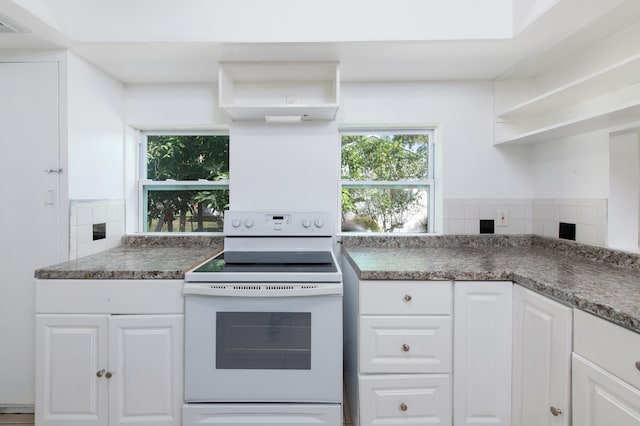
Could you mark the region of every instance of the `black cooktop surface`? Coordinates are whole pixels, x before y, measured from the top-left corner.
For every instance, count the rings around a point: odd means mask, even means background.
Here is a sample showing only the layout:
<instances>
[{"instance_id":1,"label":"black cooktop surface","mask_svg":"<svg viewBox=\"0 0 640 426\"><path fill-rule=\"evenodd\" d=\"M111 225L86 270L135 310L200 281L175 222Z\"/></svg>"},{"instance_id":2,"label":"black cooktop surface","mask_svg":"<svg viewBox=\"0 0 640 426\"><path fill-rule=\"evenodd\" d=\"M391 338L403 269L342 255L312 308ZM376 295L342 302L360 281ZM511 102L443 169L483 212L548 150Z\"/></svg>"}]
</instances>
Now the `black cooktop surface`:
<instances>
[{"instance_id":1,"label":"black cooktop surface","mask_svg":"<svg viewBox=\"0 0 640 426\"><path fill-rule=\"evenodd\" d=\"M280 272L287 273L294 272L327 273L337 272L337 268L333 261L332 252L316 251L258 251L254 252L236 251L228 251L220 254L193 270L196 273L253 272L257 273L266 272Z\"/></svg>"}]
</instances>

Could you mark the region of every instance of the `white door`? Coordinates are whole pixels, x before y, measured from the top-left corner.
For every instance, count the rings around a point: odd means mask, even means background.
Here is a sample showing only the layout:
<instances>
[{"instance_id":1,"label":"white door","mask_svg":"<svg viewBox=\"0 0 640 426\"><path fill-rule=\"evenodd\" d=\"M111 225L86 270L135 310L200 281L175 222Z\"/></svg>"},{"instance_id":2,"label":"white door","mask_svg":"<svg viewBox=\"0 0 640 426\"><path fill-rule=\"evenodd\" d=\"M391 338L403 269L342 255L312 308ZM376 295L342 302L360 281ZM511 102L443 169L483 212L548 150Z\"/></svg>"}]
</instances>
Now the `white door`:
<instances>
[{"instance_id":1,"label":"white door","mask_svg":"<svg viewBox=\"0 0 640 426\"><path fill-rule=\"evenodd\" d=\"M573 358L572 382L573 424L577 426L640 426L640 390L630 385L605 371L594 364L574 353Z\"/></svg>"},{"instance_id":2,"label":"white door","mask_svg":"<svg viewBox=\"0 0 640 426\"><path fill-rule=\"evenodd\" d=\"M43 171L59 169L58 92L58 63L0 63L0 169L2 173L0 192L3 213L0 222L0 252L2 256L2 276L0 284L0 340L3 348L0 353L0 404L33 404L35 396L34 383L34 342L35 310L34 269L61 261L63 253L59 253L59 233L63 226L59 222L59 174Z\"/></svg>"},{"instance_id":3,"label":"white door","mask_svg":"<svg viewBox=\"0 0 640 426\"><path fill-rule=\"evenodd\" d=\"M183 401L183 315L141 315L129 316L110 316L109 330L110 338L109 359L110 413L111 425L129 424L134 423L139 426L179 426L181 421L181 408Z\"/></svg>"},{"instance_id":4,"label":"white door","mask_svg":"<svg viewBox=\"0 0 640 426\"><path fill-rule=\"evenodd\" d=\"M570 393L572 337L572 309L536 293L516 285L513 292L513 426L570 426Z\"/></svg>"},{"instance_id":5,"label":"white door","mask_svg":"<svg viewBox=\"0 0 640 426\"><path fill-rule=\"evenodd\" d=\"M35 421L40 426L106 426L108 422L108 383L103 371L108 367L107 351L108 325L107 315L38 315L36 323L36 352L37 361L36 404Z\"/></svg>"},{"instance_id":6,"label":"white door","mask_svg":"<svg viewBox=\"0 0 640 426\"><path fill-rule=\"evenodd\" d=\"M489 425L509 425L511 420L511 363L512 341L512 282L456 282L454 288L454 426Z\"/></svg>"}]
</instances>

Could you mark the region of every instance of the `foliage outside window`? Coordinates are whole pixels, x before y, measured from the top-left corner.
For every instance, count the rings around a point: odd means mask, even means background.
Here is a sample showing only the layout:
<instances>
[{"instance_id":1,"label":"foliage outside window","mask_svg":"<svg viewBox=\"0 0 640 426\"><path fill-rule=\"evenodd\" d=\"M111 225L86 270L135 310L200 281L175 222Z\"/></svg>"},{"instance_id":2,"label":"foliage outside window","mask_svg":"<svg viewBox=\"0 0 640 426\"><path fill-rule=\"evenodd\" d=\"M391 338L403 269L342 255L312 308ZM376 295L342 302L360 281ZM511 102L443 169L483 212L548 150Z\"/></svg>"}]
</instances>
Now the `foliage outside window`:
<instances>
[{"instance_id":1,"label":"foliage outside window","mask_svg":"<svg viewBox=\"0 0 640 426\"><path fill-rule=\"evenodd\" d=\"M142 228L144 232L221 232L223 227L223 213L229 203L228 179L229 175L229 137L225 135L148 135L140 153L146 158L141 175L141 184Z\"/></svg>"},{"instance_id":2,"label":"foliage outside window","mask_svg":"<svg viewBox=\"0 0 640 426\"><path fill-rule=\"evenodd\" d=\"M343 133L341 139L341 207L342 231L377 232L430 232L433 207L433 145L430 139L431 131L360 131L356 132Z\"/></svg>"}]
</instances>

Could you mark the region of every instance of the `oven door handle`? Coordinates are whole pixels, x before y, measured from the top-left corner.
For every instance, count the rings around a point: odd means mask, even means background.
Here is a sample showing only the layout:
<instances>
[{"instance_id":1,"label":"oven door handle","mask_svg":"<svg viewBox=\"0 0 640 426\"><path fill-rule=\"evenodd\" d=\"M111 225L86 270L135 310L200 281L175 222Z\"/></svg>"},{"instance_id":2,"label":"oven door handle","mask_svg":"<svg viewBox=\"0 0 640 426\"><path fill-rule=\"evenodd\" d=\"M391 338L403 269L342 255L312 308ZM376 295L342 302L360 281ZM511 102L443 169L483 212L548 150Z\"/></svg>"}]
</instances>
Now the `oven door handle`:
<instances>
[{"instance_id":1,"label":"oven door handle","mask_svg":"<svg viewBox=\"0 0 640 426\"><path fill-rule=\"evenodd\" d=\"M298 284L274 283L185 283L183 289L183 295L223 296L226 297L301 297L335 295L343 295L343 287L342 283L326 283L318 284L312 283Z\"/></svg>"}]
</instances>

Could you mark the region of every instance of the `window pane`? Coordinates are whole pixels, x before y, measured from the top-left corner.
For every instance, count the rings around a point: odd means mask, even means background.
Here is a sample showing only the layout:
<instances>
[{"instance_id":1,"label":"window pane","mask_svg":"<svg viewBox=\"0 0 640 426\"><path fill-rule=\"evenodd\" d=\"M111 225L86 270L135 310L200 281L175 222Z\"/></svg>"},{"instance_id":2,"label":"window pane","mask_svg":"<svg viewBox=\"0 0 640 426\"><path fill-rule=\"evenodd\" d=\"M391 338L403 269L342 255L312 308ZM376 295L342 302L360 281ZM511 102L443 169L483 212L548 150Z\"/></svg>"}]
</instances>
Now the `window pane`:
<instances>
[{"instance_id":1,"label":"window pane","mask_svg":"<svg viewBox=\"0 0 640 426\"><path fill-rule=\"evenodd\" d=\"M229 204L229 190L171 190L149 189L147 195L147 217L145 223L145 232L223 232L223 213Z\"/></svg>"},{"instance_id":2,"label":"window pane","mask_svg":"<svg viewBox=\"0 0 640 426\"><path fill-rule=\"evenodd\" d=\"M196 180L200 179L215 180L228 179L229 171L229 137L225 135L148 135L147 140L147 179L158 181L167 179L182 180Z\"/></svg>"},{"instance_id":3,"label":"window pane","mask_svg":"<svg viewBox=\"0 0 640 426\"><path fill-rule=\"evenodd\" d=\"M395 181L400 180L423 179L428 177L429 134L409 134L383 135L342 135L342 156L341 167L342 179L361 181L362 180L372 180Z\"/></svg>"},{"instance_id":4,"label":"window pane","mask_svg":"<svg viewBox=\"0 0 640 426\"><path fill-rule=\"evenodd\" d=\"M427 216L429 197L429 188L398 188L382 187L376 188L368 187L350 188L343 184L342 193L342 231L369 232L425 232L429 229Z\"/></svg>"}]
</instances>

